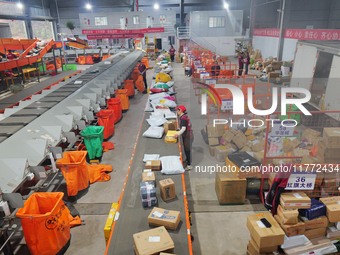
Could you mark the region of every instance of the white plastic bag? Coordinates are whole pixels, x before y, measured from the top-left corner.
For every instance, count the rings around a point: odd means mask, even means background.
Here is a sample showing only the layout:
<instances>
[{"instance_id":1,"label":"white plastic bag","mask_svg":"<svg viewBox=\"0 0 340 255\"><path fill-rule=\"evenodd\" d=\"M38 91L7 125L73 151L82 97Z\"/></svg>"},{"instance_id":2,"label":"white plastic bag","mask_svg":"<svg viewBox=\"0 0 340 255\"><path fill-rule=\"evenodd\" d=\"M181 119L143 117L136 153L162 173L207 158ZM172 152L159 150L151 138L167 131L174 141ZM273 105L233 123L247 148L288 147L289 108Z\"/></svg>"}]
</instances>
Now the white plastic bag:
<instances>
[{"instance_id":1,"label":"white plastic bag","mask_svg":"<svg viewBox=\"0 0 340 255\"><path fill-rule=\"evenodd\" d=\"M166 112L165 115L165 119L176 119L177 115L176 117L176 113L169 111L170 112Z\"/></svg>"},{"instance_id":2,"label":"white plastic bag","mask_svg":"<svg viewBox=\"0 0 340 255\"><path fill-rule=\"evenodd\" d=\"M161 173L170 175L173 174L180 174L185 172L181 161L179 156L164 156L160 158L162 164L162 168Z\"/></svg>"},{"instance_id":3,"label":"white plastic bag","mask_svg":"<svg viewBox=\"0 0 340 255\"><path fill-rule=\"evenodd\" d=\"M173 108L177 107L177 106L176 102L168 99L161 99L160 101L159 99L159 104L162 105Z\"/></svg>"},{"instance_id":4,"label":"white plastic bag","mask_svg":"<svg viewBox=\"0 0 340 255\"><path fill-rule=\"evenodd\" d=\"M160 126L164 124L167 120L162 116L152 116L154 117L149 116L152 118L147 119L148 124L151 126Z\"/></svg>"},{"instance_id":5,"label":"white plastic bag","mask_svg":"<svg viewBox=\"0 0 340 255\"><path fill-rule=\"evenodd\" d=\"M143 161L144 162L151 160L159 160L160 155L158 154L144 154Z\"/></svg>"},{"instance_id":6,"label":"white plastic bag","mask_svg":"<svg viewBox=\"0 0 340 255\"><path fill-rule=\"evenodd\" d=\"M162 127L154 127L153 126L149 127L143 134L143 137L154 138L162 138L164 132L164 128Z\"/></svg>"}]
</instances>

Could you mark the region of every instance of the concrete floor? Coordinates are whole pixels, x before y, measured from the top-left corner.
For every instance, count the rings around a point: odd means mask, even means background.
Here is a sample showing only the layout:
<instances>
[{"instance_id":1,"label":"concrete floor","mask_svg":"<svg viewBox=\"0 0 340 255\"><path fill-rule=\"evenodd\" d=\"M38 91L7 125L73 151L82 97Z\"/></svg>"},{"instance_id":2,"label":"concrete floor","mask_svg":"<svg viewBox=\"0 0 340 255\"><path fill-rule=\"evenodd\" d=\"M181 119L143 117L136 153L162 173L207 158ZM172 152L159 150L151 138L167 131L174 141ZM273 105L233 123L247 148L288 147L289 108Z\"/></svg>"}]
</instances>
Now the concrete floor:
<instances>
[{"instance_id":1,"label":"concrete floor","mask_svg":"<svg viewBox=\"0 0 340 255\"><path fill-rule=\"evenodd\" d=\"M66 255L104 254L105 248L103 229L110 205L118 200L126 175L136 137L137 131L143 117L147 96L138 93L130 101L130 110L124 114L123 120L115 126L115 134L111 140L115 145L115 150L104 153L102 164L112 164L114 170L111 174L111 181L104 183L96 183L91 186L88 193L80 199L75 206L80 213L82 218L86 221L86 225L73 228L71 231L72 237L70 246ZM255 198L255 204L247 200L246 205L230 206L219 206L215 192L215 174L201 173L193 169L186 180L189 205L192 217L192 233L194 237L193 247L194 254L235 255L246 255L246 247L249 240L249 235L246 225L246 216L256 211L260 211L264 209ZM197 98L194 94L190 77L184 76L184 72L181 64L174 63L174 77L178 103L186 105L193 125L195 139L193 145L193 166L201 166L216 165L216 161L209 155L209 148L204 142L200 132L207 122L205 117L200 115L200 108ZM148 80L151 84L152 69L148 73Z\"/></svg>"}]
</instances>

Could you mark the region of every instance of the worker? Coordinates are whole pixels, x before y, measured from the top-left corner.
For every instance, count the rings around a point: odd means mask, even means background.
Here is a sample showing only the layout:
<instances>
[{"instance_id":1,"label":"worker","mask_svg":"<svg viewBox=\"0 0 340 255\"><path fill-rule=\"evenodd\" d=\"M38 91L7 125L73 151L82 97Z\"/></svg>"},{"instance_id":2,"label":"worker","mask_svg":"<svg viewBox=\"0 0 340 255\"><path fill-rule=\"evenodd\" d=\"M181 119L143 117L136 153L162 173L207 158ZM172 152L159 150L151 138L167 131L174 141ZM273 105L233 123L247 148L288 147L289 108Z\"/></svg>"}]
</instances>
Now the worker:
<instances>
[{"instance_id":1,"label":"worker","mask_svg":"<svg viewBox=\"0 0 340 255\"><path fill-rule=\"evenodd\" d=\"M174 62L175 54L176 50L174 48L172 44L171 47L169 51L171 62Z\"/></svg>"},{"instance_id":2,"label":"worker","mask_svg":"<svg viewBox=\"0 0 340 255\"><path fill-rule=\"evenodd\" d=\"M16 59L18 57L12 52L14 51L10 50L9 51L7 55L7 59L10 60Z\"/></svg>"},{"instance_id":3,"label":"worker","mask_svg":"<svg viewBox=\"0 0 340 255\"><path fill-rule=\"evenodd\" d=\"M248 74L249 65L250 61L250 57L248 51L249 50L245 50L243 54L243 74L246 75Z\"/></svg>"},{"instance_id":4,"label":"worker","mask_svg":"<svg viewBox=\"0 0 340 255\"><path fill-rule=\"evenodd\" d=\"M146 73L147 69L145 65L139 60L138 63L138 68L139 72L143 77L144 84L145 86L145 90L143 92L145 95L147 92L147 86Z\"/></svg>"},{"instance_id":5,"label":"worker","mask_svg":"<svg viewBox=\"0 0 340 255\"><path fill-rule=\"evenodd\" d=\"M238 59L238 67L239 65L238 75L241 76L243 71L244 63L243 61L244 57L244 53L242 51L238 51L237 53Z\"/></svg>"},{"instance_id":6,"label":"worker","mask_svg":"<svg viewBox=\"0 0 340 255\"><path fill-rule=\"evenodd\" d=\"M186 170L190 170L192 169L191 152L193 139L194 139L189 116L187 115L187 111L185 106L184 105L180 105L175 109L177 110L177 114L179 118L179 123L180 127L179 131L175 134L175 137L182 136L184 151L186 157L186 161L184 162L186 165Z\"/></svg>"}]
</instances>

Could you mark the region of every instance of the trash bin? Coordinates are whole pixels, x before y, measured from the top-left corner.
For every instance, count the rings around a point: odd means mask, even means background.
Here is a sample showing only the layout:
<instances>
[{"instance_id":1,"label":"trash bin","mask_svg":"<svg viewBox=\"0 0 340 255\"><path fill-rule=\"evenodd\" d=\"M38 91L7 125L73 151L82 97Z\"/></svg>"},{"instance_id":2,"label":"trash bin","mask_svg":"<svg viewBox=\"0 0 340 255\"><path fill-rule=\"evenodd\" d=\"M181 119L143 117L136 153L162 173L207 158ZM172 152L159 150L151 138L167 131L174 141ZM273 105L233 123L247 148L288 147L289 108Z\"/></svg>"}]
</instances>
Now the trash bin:
<instances>
[{"instance_id":1,"label":"trash bin","mask_svg":"<svg viewBox=\"0 0 340 255\"><path fill-rule=\"evenodd\" d=\"M116 123L121 120L122 116L122 108L121 99L117 97L115 98L110 98L107 102L108 109L112 109L114 112L114 123Z\"/></svg>"},{"instance_id":2,"label":"trash bin","mask_svg":"<svg viewBox=\"0 0 340 255\"><path fill-rule=\"evenodd\" d=\"M104 129L103 133L104 139L108 139L110 137L114 134L114 127L115 119L114 110L110 109L106 109L108 110L100 110L96 115L98 118L98 125L104 127Z\"/></svg>"},{"instance_id":3,"label":"trash bin","mask_svg":"<svg viewBox=\"0 0 340 255\"><path fill-rule=\"evenodd\" d=\"M122 109L124 111L128 110L129 108L129 104L128 91L125 89L119 89L115 91L117 97L121 99Z\"/></svg>"},{"instance_id":4,"label":"trash bin","mask_svg":"<svg viewBox=\"0 0 340 255\"><path fill-rule=\"evenodd\" d=\"M24 204L24 207L19 209L16 216L21 219L21 222L24 235L30 254L35 255L42 255L61 254L67 249L70 243L70 234L69 211L62 200L63 196L63 192L36 192L29 197Z\"/></svg>"},{"instance_id":5,"label":"trash bin","mask_svg":"<svg viewBox=\"0 0 340 255\"><path fill-rule=\"evenodd\" d=\"M86 189L89 185L89 177L86 164L86 159L87 151L65 151L62 158L58 159L56 163L58 168L61 170L67 185L67 190L68 196L76 196L79 191Z\"/></svg>"},{"instance_id":6,"label":"trash bin","mask_svg":"<svg viewBox=\"0 0 340 255\"><path fill-rule=\"evenodd\" d=\"M88 154L90 160L101 157L103 152L102 144L103 140L103 133L104 127L100 126L88 126L83 130L82 130L80 134L84 137L84 141Z\"/></svg>"},{"instance_id":7,"label":"trash bin","mask_svg":"<svg viewBox=\"0 0 340 255\"><path fill-rule=\"evenodd\" d=\"M127 91L128 98L129 97L131 97L135 95L134 82L133 80L125 80L124 83L124 89L128 90Z\"/></svg>"}]
</instances>

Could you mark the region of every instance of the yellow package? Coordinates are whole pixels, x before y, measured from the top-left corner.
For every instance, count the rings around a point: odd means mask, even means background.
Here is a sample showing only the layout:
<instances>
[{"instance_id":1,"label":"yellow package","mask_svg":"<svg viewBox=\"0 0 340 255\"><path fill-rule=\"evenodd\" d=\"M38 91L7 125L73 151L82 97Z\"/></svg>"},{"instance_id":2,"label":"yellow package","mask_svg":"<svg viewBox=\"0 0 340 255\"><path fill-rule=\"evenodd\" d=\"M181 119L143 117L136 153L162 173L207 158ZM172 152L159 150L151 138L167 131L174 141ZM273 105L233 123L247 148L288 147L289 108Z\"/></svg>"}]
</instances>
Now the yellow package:
<instances>
[{"instance_id":1,"label":"yellow package","mask_svg":"<svg viewBox=\"0 0 340 255\"><path fill-rule=\"evenodd\" d=\"M174 135L178 132L173 130L168 130L168 131L165 137L165 143L177 143L177 139Z\"/></svg>"}]
</instances>

